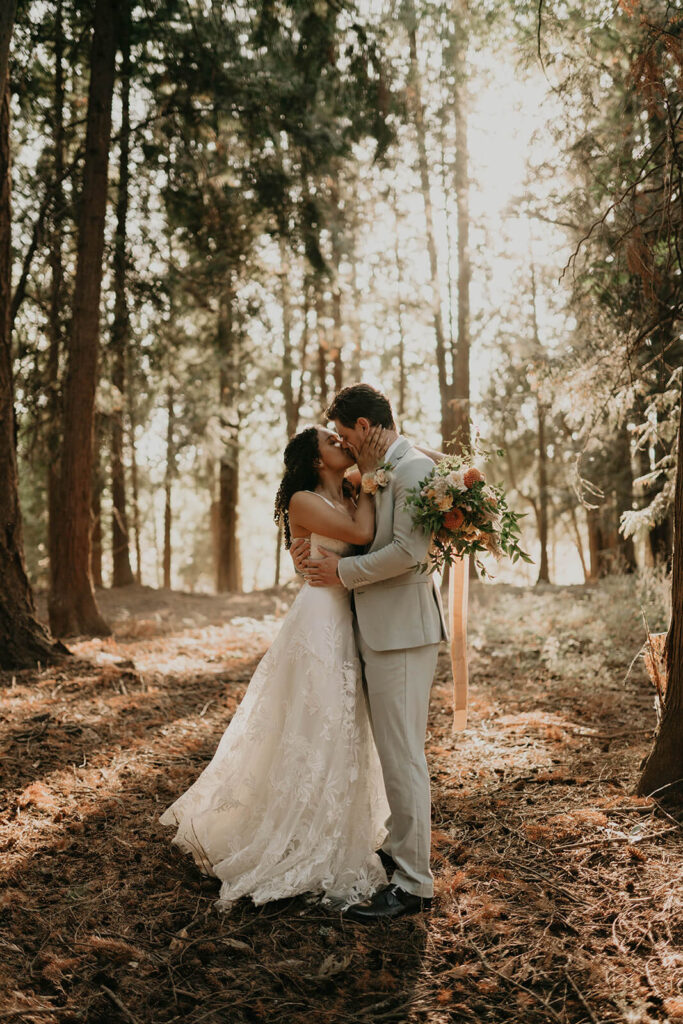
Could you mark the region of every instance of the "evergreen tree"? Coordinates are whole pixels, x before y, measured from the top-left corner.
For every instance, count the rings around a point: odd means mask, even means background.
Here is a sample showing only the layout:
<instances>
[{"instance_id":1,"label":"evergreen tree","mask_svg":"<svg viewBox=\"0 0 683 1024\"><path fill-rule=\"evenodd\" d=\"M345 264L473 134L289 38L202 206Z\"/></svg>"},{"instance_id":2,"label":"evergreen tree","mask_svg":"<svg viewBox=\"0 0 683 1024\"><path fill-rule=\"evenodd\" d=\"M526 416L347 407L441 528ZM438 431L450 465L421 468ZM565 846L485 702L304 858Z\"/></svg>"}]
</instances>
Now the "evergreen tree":
<instances>
[{"instance_id":1,"label":"evergreen tree","mask_svg":"<svg viewBox=\"0 0 683 1024\"><path fill-rule=\"evenodd\" d=\"M26 573L24 561L22 519L19 505L15 439L14 399L11 348L11 238L10 89L9 58L16 4L10 3L3 6L0 16L0 667L4 669L18 668L57 660L66 653L64 648L53 643L36 620L32 592Z\"/></svg>"}]
</instances>

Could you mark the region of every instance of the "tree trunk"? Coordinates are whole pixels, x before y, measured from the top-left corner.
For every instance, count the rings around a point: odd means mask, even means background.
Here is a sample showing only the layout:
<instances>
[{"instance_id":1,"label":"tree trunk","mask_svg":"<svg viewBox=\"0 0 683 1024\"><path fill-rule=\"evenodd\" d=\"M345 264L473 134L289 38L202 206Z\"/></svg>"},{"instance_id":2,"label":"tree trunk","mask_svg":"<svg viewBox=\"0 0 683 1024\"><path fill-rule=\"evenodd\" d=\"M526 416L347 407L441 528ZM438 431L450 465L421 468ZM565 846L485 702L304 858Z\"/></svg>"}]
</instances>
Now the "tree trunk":
<instances>
[{"instance_id":1,"label":"tree trunk","mask_svg":"<svg viewBox=\"0 0 683 1024\"><path fill-rule=\"evenodd\" d=\"M418 60L414 9L411 3L409 12L410 22L408 29L411 76L411 83L413 91L413 119L416 131L419 171L425 218L425 231L429 262L432 297L432 317L435 335L437 371L441 404L441 425L442 443L445 450L450 445L456 428L451 402L454 395L452 382L448 380L444 332L441 309L441 295L429 176L429 162L426 144L426 133L421 93L421 78Z\"/></svg>"},{"instance_id":2,"label":"tree trunk","mask_svg":"<svg viewBox=\"0 0 683 1024\"><path fill-rule=\"evenodd\" d=\"M218 536L219 534L218 569L216 587L218 592L228 592L239 593L242 589L241 567L237 531L237 514L239 494L239 474L238 449L236 444L231 444L220 464L219 483Z\"/></svg>"},{"instance_id":3,"label":"tree trunk","mask_svg":"<svg viewBox=\"0 0 683 1024\"><path fill-rule=\"evenodd\" d=\"M93 473L91 493L91 542L90 563L92 580L95 587L103 587L102 568L103 542L101 502L103 488L101 458L102 418L101 414L96 414L93 435Z\"/></svg>"},{"instance_id":4,"label":"tree trunk","mask_svg":"<svg viewBox=\"0 0 683 1024\"><path fill-rule=\"evenodd\" d=\"M113 263L114 277L114 316L111 334L112 382L118 393L118 400L112 413L111 454L112 518L112 535L113 587L129 586L134 582L129 553L129 538L123 453L124 439L124 402L126 374L126 358L129 336L129 315L127 299L127 233L130 131L130 24L131 18L130 3L126 0L120 13L121 83L121 118L117 221Z\"/></svg>"},{"instance_id":5,"label":"tree trunk","mask_svg":"<svg viewBox=\"0 0 683 1024\"><path fill-rule=\"evenodd\" d=\"M450 401L454 438L457 445L469 446L471 440L470 433L470 298L471 270L469 240L470 226L469 197L469 160L466 85L463 42L457 27L458 38L453 41L454 65L454 96L453 105L455 129L455 157L454 176L457 210L457 254L458 266L457 289L458 304L457 311L457 336L453 364L453 390Z\"/></svg>"},{"instance_id":6,"label":"tree trunk","mask_svg":"<svg viewBox=\"0 0 683 1024\"><path fill-rule=\"evenodd\" d=\"M573 537L581 565L585 583L589 578L589 571L586 563L581 536L574 506L570 505L569 511L570 519L572 526Z\"/></svg>"},{"instance_id":7,"label":"tree trunk","mask_svg":"<svg viewBox=\"0 0 683 1024\"><path fill-rule=\"evenodd\" d=\"M308 347L310 339L310 330L309 317L311 306L311 284L309 274L304 271L302 306L302 329L300 343L300 348L299 363L300 369L299 384L295 401L295 406L299 410L303 402L304 377L308 362Z\"/></svg>"},{"instance_id":8,"label":"tree trunk","mask_svg":"<svg viewBox=\"0 0 683 1024\"><path fill-rule=\"evenodd\" d=\"M545 430L545 418L546 412L544 404L537 395L537 415L539 456L538 461L538 485L539 489L538 516L538 527L540 547L540 562L537 583L549 582L548 547L548 500L547 477L547 452Z\"/></svg>"},{"instance_id":9,"label":"tree trunk","mask_svg":"<svg viewBox=\"0 0 683 1024\"><path fill-rule=\"evenodd\" d=\"M164 516L163 574L163 586L167 589L171 589L171 565L172 555L171 538L172 516L172 487L175 476L175 447L174 434L175 424L174 391L173 386L169 384L167 388L167 427L166 450L166 466L164 490L165 495Z\"/></svg>"},{"instance_id":10,"label":"tree trunk","mask_svg":"<svg viewBox=\"0 0 683 1024\"><path fill-rule=\"evenodd\" d=\"M61 645L53 643L36 619L32 593L24 564L22 526L18 494L10 325L11 287L11 216L10 197L11 179L9 129L10 123L10 92L8 70L8 55L14 12L9 19L9 5L0 12L0 174L0 669L25 668L57 661L69 653Z\"/></svg>"},{"instance_id":11,"label":"tree trunk","mask_svg":"<svg viewBox=\"0 0 683 1024\"><path fill-rule=\"evenodd\" d=\"M672 522L669 515L665 519L655 525L650 532L649 539L654 565L661 564L668 567L670 563L672 555Z\"/></svg>"},{"instance_id":12,"label":"tree trunk","mask_svg":"<svg viewBox=\"0 0 683 1024\"><path fill-rule=\"evenodd\" d=\"M353 234L353 247L349 257L352 266L352 270L350 282L351 296L350 308L348 312L348 320L353 342L349 362L349 378L351 382L359 382L362 378L361 358L362 354L362 340L361 311L363 303L363 293L359 283L358 267L359 263L356 254L358 232L359 228L358 219L358 212L355 207L352 214L351 227Z\"/></svg>"},{"instance_id":13,"label":"tree trunk","mask_svg":"<svg viewBox=\"0 0 683 1024\"><path fill-rule=\"evenodd\" d=\"M440 181L444 204L444 225L446 249L446 296L448 316L447 340L452 352L454 348L454 316L455 304L453 290L453 256L452 235L450 225L451 216L449 200L451 191L450 168L448 164L446 142L446 129L451 111L451 105L445 102L441 105L439 125L440 167ZM442 64L444 64L444 54L442 50Z\"/></svg>"},{"instance_id":14,"label":"tree trunk","mask_svg":"<svg viewBox=\"0 0 683 1024\"><path fill-rule=\"evenodd\" d=\"M329 346L327 342L323 323L324 315L324 298L321 279L317 275L313 282L314 296L314 305L316 317L316 332L318 344L318 397L321 418L324 422L327 408L329 404L329 396L327 380L327 366Z\"/></svg>"},{"instance_id":15,"label":"tree trunk","mask_svg":"<svg viewBox=\"0 0 683 1024\"><path fill-rule=\"evenodd\" d=\"M97 379L100 299L103 264L104 235L115 55L115 0L96 0L91 58L86 137L86 152L79 221L77 264L72 325L68 348L68 362L64 400L64 430L60 487L63 522L49 602L50 621L54 634L61 636L77 634L109 635L111 631L100 614L95 600L90 573L90 491L92 479L94 402Z\"/></svg>"},{"instance_id":16,"label":"tree trunk","mask_svg":"<svg viewBox=\"0 0 683 1024\"><path fill-rule=\"evenodd\" d=\"M129 442L130 453L133 525L134 540L136 560L135 582L141 586L141 553L140 530L139 499L138 472L136 449L136 420L132 378L129 370L126 376L126 399L128 418Z\"/></svg>"},{"instance_id":17,"label":"tree trunk","mask_svg":"<svg viewBox=\"0 0 683 1024\"><path fill-rule=\"evenodd\" d=\"M48 453L47 482L47 498L48 510L47 539L51 582L56 564L56 549L59 542L61 517L59 502L59 461L61 440L62 416L60 377L60 363L63 346L63 288L64 284L63 255L64 193L63 187L64 165L64 86L63 52L64 46L62 3L58 0L55 18L55 78L53 116L55 186L51 231L49 259L51 271L49 315L48 319L49 345L47 364L46 441Z\"/></svg>"},{"instance_id":18,"label":"tree trunk","mask_svg":"<svg viewBox=\"0 0 683 1024\"><path fill-rule=\"evenodd\" d=\"M538 487L539 495L537 511L537 519L540 547L540 562L537 583L549 581L548 550L548 505L547 472L546 411L537 382L535 393L537 412L538 472ZM538 321L536 275L533 253L530 253L530 263L531 275L530 279L532 330L534 357L540 365L545 355L541 344Z\"/></svg>"},{"instance_id":19,"label":"tree trunk","mask_svg":"<svg viewBox=\"0 0 683 1024\"><path fill-rule=\"evenodd\" d=\"M396 312L399 343L398 347L399 369L397 414L397 425L400 431L406 414L405 405L407 385L406 376L405 335L404 317L403 265L401 259L399 241L399 221L396 197L396 193L392 191L395 229L394 230L394 258L396 274Z\"/></svg>"},{"instance_id":20,"label":"tree trunk","mask_svg":"<svg viewBox=\"0 0 683 1024\"><path fill-rule=\"evenodd\" d=\"M335 392L339 392L343 386L342 333L341 292L338 280L334 287L332 296L333 318L333 375Z\"/></svg>"},{"instance_id":21,"label":"tree trunk","mask_svg":"<svg viewBox=\"0 0 683 1024\"><path fill-rule=\"evenodd\" d=\"M281 573L281 560L283 541L283 531L280 523L277 530L277 537L275 555L275 564L274 585L275 587L279 586Z\"/></svg>"},{"instance_id":22,"label":"tree trunk","mask_svg":"<svg viewBox=\"0 0 683 1024\"><path fill-rule=\"evenodd\" d=\"M279 241L280 251L280 297L282 312L283 334L283 360L282 387L285 411L286 438L288 439L296 432L302 395L301 386L295 396L293 377L294 367L292 355L292 311L289 280L291 265L287 243L283 235L280 235ZM283 534L281 523L277 529L275 556L275 566L274 585L278 586L280 582ZM305 343L302 338L303 353L300 374L303 379L305 351ZM307 325L304 320L303 331L304 340L307 332ZM304 318L307 314L307 304L305 302Z\"/></svg>"},{"instance_id":23,"label":"tree trunk","mask_svg":"<svg viewBox=\"0 0 683 1024\"><path fill-rule=\"evenodd\" d=\"M220 462L218 503L216 588L218 592L241 592L242 585L238 538L239 460L239 414L237 406L237 386L239 363L238 343L233 324L233 293L228 285L220 303L218 330L218 346L221 357L220 386L221 412L225 434L225 449Z\"/></svg>"},{"instance_id":24,"label":"tree trunk","mask_svg":"<svg viewBox=\"0 0 683 1024\"><path fill-rule=\"evenodd\" d=\"M9 57L11 40L13 32L17 6L17 0L4 0L0 7L0 87L4 93L5 88L9 89L8 75L9 71ZM3 158L2 171L6 170L4 159L5 155L3 141ZM3 202L2 213L8 212L9 206L5 207ZM6 199L9 204L9 191ZM2 184L4 201L4 183ZM8 129L9 121L6 126Z\"/></svg>"},{"instance_id":25,"label":"tree trunk","mask_svg":"<svg viewBox=\"0 0 683 1024\"><path fill-rule=\"evenodd\" d=\"M618 527L622 512L633 509L633 476L630 443L626 422L619 429L616 440L615 449L615 461L616 477L615 488L617 531L617 547L620 557L621 567L628 572L633 572L636 568L635 550L632 538L626 538L619 532Z\"/></svg>"},{"instance_id":26,"label":"tree trunk","mask_svg":"<svg viewBox=\"0 0 683 1024\"><path fill-rule=\"evenodd\" d=\"M592 582L607 574L608 570L604 554L606 546L602 520L601 508L587 508L586 513L589 542L589 548L590 570L589 577Z\"/></svg>"},{"instance_id":27,"label":"tree trunk","mask_svg":"<svg viewBox=\"0 0 683 1024\"><path fill-rule=\"evenodd\" d=\"M279 242L280 252L280 297L282 314L283 334L283 352L282 387L285 411L286 434L288 439L293 435L296 430L299 416L299 404L301 400L301 392L299 391L298 402L295 395L293 378L294 366L292 355L292 313L289 278L291 269L287 243L284 237L280 236ZM303 366L300 371L303 375Z\"/></svg>"},{"instance_id":28,"label":"tree trunk","mask_svg":"<svg viewBox=\"0 0 683 1024\"><path fill-rule=\"evenodd\" d=\"M335 184L333 188L333 195L335 202L335 222L331 227L332 243L332 262L333 270L332 293L332 317L333 325L331 358L333 366L333 374L335 393L339 392L343 386L342 333L342 301L340 275L340 268L342 260L341 234L343 223L343 213L339 207L338 189Z\"/></svg>"},{"instance_id":29,"label":"tree trunk","mask_svg":"<svg viewBox=\"0 0 683 1024\"><path fill-rule=\"evenodd\" d=\"M637 789L640 794L650 794L683 780L683 415L681 415L678 433L677 471L674 506L675 533L672 570L672 614L666 641L667 680L664 706L653 748L647 758ZM683 412L683 381L681 395L681 409Z\"/></svg>"}]
</instances>

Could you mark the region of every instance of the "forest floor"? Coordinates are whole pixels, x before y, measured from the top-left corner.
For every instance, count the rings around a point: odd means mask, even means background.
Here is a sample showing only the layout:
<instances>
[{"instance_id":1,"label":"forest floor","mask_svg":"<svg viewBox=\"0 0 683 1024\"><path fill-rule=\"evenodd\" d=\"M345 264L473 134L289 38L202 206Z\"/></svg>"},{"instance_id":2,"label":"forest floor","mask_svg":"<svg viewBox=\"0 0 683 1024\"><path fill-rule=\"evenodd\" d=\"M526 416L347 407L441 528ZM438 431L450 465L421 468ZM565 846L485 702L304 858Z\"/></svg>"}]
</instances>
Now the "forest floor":
<instances>
[{"instance_id":1,"label":"forest floor","mask_svg":"<svg viewBox=\"0 0 683 1024\"><path fill-rule=\"evenodd\" d=\"M548 1022L600 1024L683 1020L683 828L675 805L632 795L655 722L652 688L638 653L645 638L641 606L652 630L664 628L663 589L655 581L613 578L597 586L526 588L473 584L470 615L471 718L467 732L452 735L449 666L444 651L434 686L427 747L433 782L433 863L437 891L431 914L368 927L350 924L309 896L258 907L243 899L224 915L213 907L218 887L173 847L157 816L196 776L211 756L294 592L291 587L238 598L214 598L140 589L100 593L101 607L116 629L113 639L74 643L75 659L63 668L0 675L3 798L0 813L0 1020L42 1024L243 1024L373 1024L377 1022Z\"/></svg>"}]
</instances>

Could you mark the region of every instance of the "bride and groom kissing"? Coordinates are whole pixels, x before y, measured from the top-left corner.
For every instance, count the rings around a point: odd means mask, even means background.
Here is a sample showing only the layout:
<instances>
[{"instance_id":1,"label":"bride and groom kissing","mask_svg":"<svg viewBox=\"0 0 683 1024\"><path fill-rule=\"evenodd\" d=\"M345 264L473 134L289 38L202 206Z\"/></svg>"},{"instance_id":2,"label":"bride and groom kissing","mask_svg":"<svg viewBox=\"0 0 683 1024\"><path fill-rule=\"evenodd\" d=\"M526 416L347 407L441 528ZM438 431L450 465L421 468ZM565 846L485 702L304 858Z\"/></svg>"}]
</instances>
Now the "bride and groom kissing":
<instances>
[{"instance_id":1,"label":"bride and groom kissing","mask_svg":"<svg viewBox=\"0 0 683 1024\"><path fill-rule=\"evenodd\" d=\"M430 783L424 748L430 691L445 624L434 576L416 572L416 565L425 561L431 537L414 526L405 499L434 466L428 449L418 448L397 433L389 400L367 383L342 388L326 412L336 431L321 426L304 428L289 441L284 454L285 471L276 497L275 514L303 583L273 643L260 662L209 766L160 818L177 829L173 842L193 856L201 869L221 880L220 905L248 895L258 904L303 893L321 893L350 920L368 922L429 910L434 887L430 864Z\"/></svg>"}]
</instances>

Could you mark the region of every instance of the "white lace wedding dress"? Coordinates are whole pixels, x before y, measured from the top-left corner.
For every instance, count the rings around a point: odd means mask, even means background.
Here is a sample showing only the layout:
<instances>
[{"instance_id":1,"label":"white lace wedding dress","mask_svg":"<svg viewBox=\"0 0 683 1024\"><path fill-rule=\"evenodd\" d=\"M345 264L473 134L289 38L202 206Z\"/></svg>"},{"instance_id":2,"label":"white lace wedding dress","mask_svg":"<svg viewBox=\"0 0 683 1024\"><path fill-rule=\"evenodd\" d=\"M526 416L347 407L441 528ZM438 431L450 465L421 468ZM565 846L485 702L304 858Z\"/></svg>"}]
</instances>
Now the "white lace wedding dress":
<instances>
[{"instance_id":1,"label":"white lace wedding dress","mask_svg":"<svg viewBox=\"0 0 683 1024\"><path fill-rule=\"evenodd\" d=\"M202 870L222 880L219 903L226 904L248 894L258 904L306 892L323 892L328 898L350 902L367 897L387 880L376 853L387 835L384 823L389 813L379 762L368 719L348 593L342 588L314 588L303 584L275 640L256 669L246 693L210 763L197 780L161 817L162 824L178 826L173 842L193 856ZM311 537L313 555L321 544L342 554L349 554L349 544L315 535Z\"/></svg>"}]
</instances>

